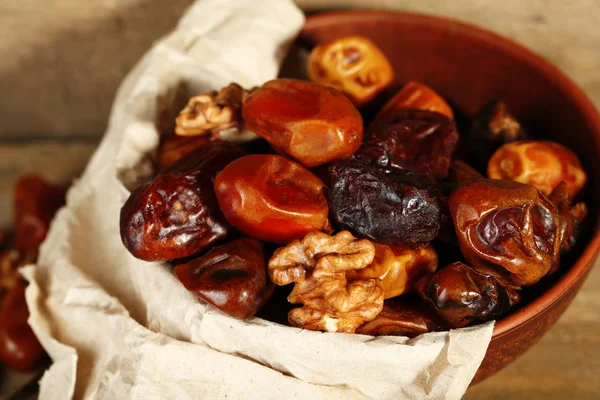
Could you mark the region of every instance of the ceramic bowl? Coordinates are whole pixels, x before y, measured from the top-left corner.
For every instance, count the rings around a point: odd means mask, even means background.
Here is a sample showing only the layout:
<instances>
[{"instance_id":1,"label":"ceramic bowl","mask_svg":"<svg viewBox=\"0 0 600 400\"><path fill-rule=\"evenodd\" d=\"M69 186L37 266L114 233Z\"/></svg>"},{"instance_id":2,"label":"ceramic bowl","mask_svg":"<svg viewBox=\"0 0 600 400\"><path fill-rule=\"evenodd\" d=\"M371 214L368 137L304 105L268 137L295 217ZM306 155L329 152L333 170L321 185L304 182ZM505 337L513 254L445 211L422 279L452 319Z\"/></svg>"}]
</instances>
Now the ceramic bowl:
<instances>
[{"instance_id":1,"label":"ceramic bowl","mask_svg":"<svg viewBox=\"0 0 600 400\"><path fill-rule=\"evenodd\" d=\"M519 308L496 323L490 346L473 382L479 381L495 373L522 354L545 334L567 308L580 288L598 256L600 249L600 222L598 209L600 197L600 118L594 106L582 91L563 73L543 58L507 39L473 26L442 18L406 13L386 11L351 11L310 15L298 39L298 45L309 47L348 35L363 35L374 41L388 57L395 69L395 86L375 100L374 108L378 106L397 89L410 80L417 80L431 86L450 102L457 114L457 122L470 120L479 109L492 99L503 98L516 116L538 138L560 142L576 152L588 174L590 184L584 198L589 208L587 225L574 251L562 260L560 274L532 290L534 295Z\"/></svg>"}]
</instances>

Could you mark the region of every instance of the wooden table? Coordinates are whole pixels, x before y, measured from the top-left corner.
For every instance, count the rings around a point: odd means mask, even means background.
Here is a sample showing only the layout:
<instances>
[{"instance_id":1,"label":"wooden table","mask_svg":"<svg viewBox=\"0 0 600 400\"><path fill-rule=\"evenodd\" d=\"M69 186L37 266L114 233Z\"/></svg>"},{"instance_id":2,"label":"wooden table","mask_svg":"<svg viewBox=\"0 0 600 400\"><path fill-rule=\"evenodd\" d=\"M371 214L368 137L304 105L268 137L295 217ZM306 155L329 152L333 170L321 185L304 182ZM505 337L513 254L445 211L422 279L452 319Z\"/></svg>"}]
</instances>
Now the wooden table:
<instances>
[{"instance_id":1,"label":"wooden table","mask_svg":"<svg viewBox=\"0 0 600 400\"><path fill-rule=\"evenodd\" d=\"M55 181L69 181L81 171L103 132L114 93L124 75L156 38L167 32L192 0L140 0L104 1L54 0L55 7L47 7L44 0L5 0L0 3L0 56L4 61L0 66L0 118L3 122L0 127L0 210L9 210L11 199L9 191L17 176L30 172L38 172ZM338 8L393 8L443 15L474 23L521 42L549 59L579 83L596 104L600 102L600 1L568 2L561 0L532 1L510 0L483 2L479 0L295 0L306 10ZM600 399L600 289L600 263L597 263L583 288L566 313L542 340L523 356L501 372L469 390L466 399ZM0 213L0 226L10 223L10 213Z\"/></svg>"}]
</instances>

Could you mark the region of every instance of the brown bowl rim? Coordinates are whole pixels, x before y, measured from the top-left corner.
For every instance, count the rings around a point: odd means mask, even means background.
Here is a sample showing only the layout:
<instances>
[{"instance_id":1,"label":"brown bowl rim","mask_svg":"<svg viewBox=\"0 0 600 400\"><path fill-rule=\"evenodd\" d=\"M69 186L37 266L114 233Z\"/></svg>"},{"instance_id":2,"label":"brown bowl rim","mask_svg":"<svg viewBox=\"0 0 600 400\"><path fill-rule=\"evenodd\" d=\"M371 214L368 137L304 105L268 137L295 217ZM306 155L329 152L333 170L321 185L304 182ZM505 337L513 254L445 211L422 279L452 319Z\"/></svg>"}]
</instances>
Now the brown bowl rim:
<instances>
[{"instance_id":1,"label":"brown bowl rim","mask_svg":"<svg viewBox=\"0 0 600 400\"><path fill-rule=\"evenodd\" d=\"M401 11L381 10L347 10L323 12L307 16L303 30L316 28L322 25L327 25L342 20L346 22L372 20L389 20L422 24L436 24L450 30L468 35L474 35L501 51L518 60L530 66L554 83L561 91L567 95L569 101L580 111L591 131L595 145L596 154L600 157L600 115L593 104L584 92L564 73L543 57L509 39L471 24L444 17ZM595 222L595 229L589 242L579 258L575 262L559 279L554 285L530 303L517 310L506 317L496 322L493 332L493 339L509 334L520 326L530 321L550 308L556 303L584 278L591 269L600 252L600 215Z\"/></svg>"}]
</instances>

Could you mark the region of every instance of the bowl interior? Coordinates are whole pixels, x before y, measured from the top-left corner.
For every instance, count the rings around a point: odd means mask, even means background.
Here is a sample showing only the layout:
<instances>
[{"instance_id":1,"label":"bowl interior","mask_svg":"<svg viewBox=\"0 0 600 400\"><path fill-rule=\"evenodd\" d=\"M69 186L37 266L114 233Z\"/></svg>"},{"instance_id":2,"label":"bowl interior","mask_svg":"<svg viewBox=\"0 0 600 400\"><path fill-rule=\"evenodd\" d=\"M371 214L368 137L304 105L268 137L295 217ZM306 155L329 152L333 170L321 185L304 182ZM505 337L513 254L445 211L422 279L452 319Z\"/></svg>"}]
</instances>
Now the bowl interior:
<instances>
[{"instance_id":1,"label":"bowl interior","mask_svg":"<svg viewBox=\"0 0 600 400\"><path fill-rule=\"evenodd\" d=\"M457 114L458 126L464 130L476 112L490 100L502 98L514 114L536 138L557 141L572 149L579 157L588 175L590 184L583 198L589 208L587 224L576 248L563 259L560 273L528 292L530 297L519 310L501 320L496 326L495 335L506 333L557 300L590 269L600 247L598 203L594 200L600 198L600 119L594 107L583 93L561 72L539 56L506 39L472 26L441 18L394 12L358 11L320 14L309 17L298 41L299 45L307 48L348 35L363 35L375 42L387 56L394 67L396 73L394 86L377 98L370 107L377 108L399 88L409 80L417 80L431 86L450 102Z\"/></svg>"}]
</instances>

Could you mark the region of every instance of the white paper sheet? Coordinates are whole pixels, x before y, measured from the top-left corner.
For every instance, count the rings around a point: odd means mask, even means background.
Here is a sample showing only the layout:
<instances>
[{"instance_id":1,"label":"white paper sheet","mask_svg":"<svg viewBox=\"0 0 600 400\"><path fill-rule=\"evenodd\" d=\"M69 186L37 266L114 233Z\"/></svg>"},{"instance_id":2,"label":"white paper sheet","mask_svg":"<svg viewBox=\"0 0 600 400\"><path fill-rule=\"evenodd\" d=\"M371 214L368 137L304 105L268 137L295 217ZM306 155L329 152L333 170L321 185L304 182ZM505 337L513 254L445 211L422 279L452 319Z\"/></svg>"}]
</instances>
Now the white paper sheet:
<instances>
[{"instance_id":1,"label":"white paper sheet","mask_svg":"<svg viewBox=\"0 0 600 400\"><path fill-rule=\"evenodd\" d=\"M31 313L30 323L54 362L41 381L40 399L89 399L359 399L460 399L486 353L494 323L448 332L427 334L414 339L315 332L286 327L256 318L246 322L235 320L197 299L180 284L167 265L136 260L122 245L119 233L119 210L129 194L127 188L148 172L147 161L159 140L154 126L157 98L183 81L194 93L217 89L233 81L245 87L255 86L275 77L287 47L302 26L303 16L291 0L200 0L190 8L175 31L152 48L125 79L117 95L105 137L80 180L68 192L67 206L59 212L42 247L38 268L28 267L22 272L31 282L26 294Z\"/></svg>"}]
</instances>

